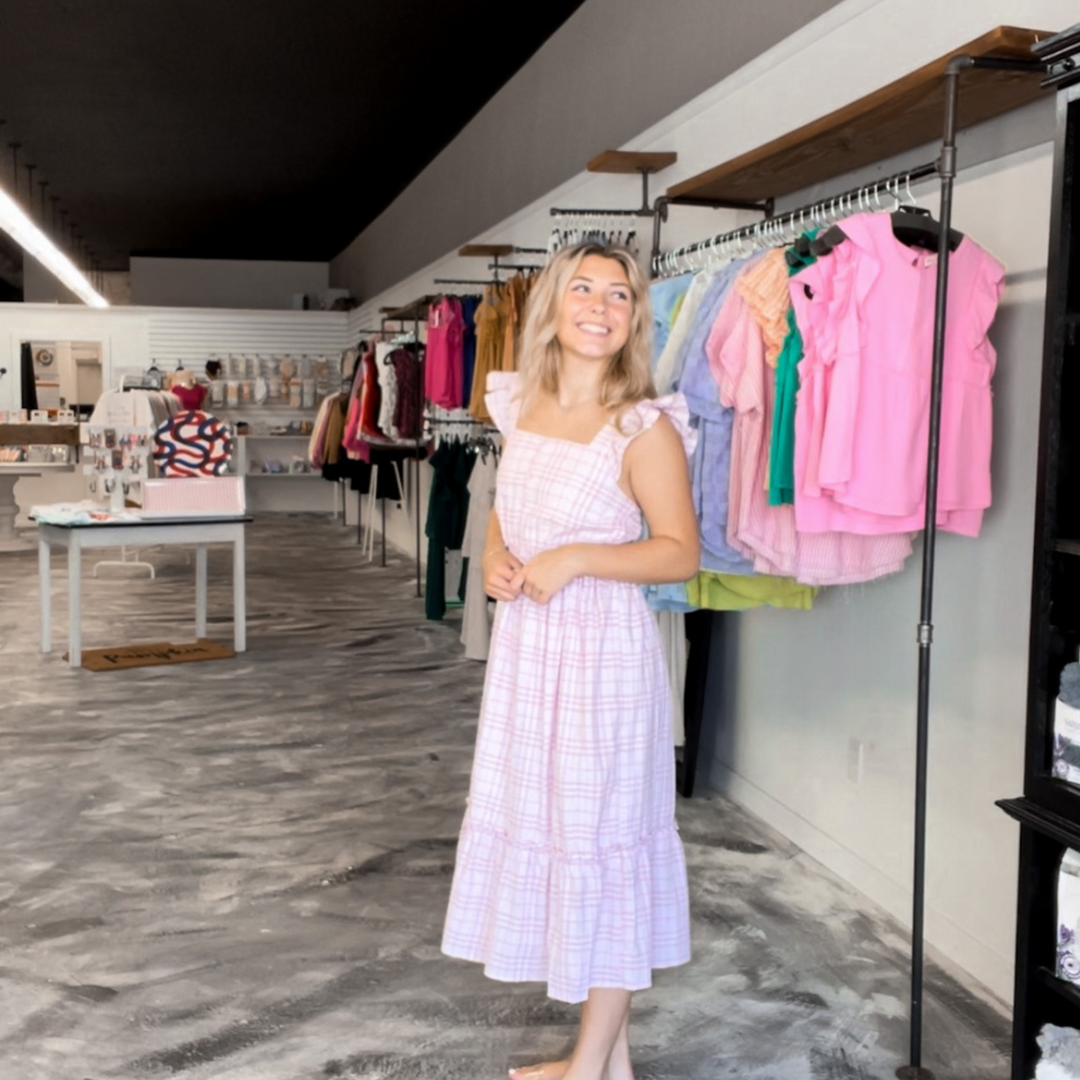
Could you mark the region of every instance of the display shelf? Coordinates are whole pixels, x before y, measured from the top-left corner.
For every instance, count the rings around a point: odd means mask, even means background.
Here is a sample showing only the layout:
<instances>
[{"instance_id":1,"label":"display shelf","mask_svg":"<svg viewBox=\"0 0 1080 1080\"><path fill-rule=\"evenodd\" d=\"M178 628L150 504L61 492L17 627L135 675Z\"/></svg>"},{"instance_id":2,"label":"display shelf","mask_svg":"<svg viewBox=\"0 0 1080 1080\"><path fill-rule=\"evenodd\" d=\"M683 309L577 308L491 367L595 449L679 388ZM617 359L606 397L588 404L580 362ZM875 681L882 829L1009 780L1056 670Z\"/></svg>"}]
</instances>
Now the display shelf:
<instances>
[{"instance_id":1,"label":"display shelf","mask_svg":"<svg viewBox=\"0 0 1080 1080\"><path fill-rule=\"evenodd\" d=\"M426 295L406 305L399 307L383 307L379 309L383 321L415 321L426 322L428 315L428 307L439 298L434 295Z\"/></svg>"},{"instance_id":2,"label":"display shelf","mask_svg":"<svg viewBox=\"0 0 1080 1080\"><path fill-rule=\"evenodd\" d=\"M224 419L248 419L244 414L274 418L281 416L298 416L302 413L302 418L308 419L318 411L319 404L308 406L296 406L285 403L266 403L261 405L252 403L247 403L234 406L207 403L204 407L204 411L208 411Z\"/></svg>"},{"instance_id":3,"label":"display shelf","mask_svg":"<svg viewBox=\"0 0 1080 1080\"><path fill-rule=\"evenodd\" d=\"M1080 824L1046 809L1027 797L1015 799L1005 799L997 801L996 805L1022 824L1063 845L1080 851Z\"/></svg>"},{"instance_id":4,"label":"display shelf","mask_svg":"<svg viewBox=\"0 0 1080 1080\"><path fill-rule=\"evenodd\" d=\"M1030 60L1032 44L1049 36L1047 32L1003 26L959 47L914 72L811 123L667 189L669 200L726 200L759 201L781 196L871 165L940 138L944 101L944 73L949 60L955 55L989 56ZM1039 80L1026 73L978 69L965 73L959 98L958 127L966 128L1038 99L1042 93Z\"/></svg>"},{"instance_id":5,"label":"display shelf","mask_svg":"<svg viewBox=\"0 0 1080 1080\"><path fill-rule=\"evenodd\" d=\"M322 479L321 473L316 471L300 472L282 472L278 473L254 471L243 474L249 478L273 478L278 479L287 478L289 479L302 478L308 479L313 478Z\"/></svg>"},{"instance_id":6,"label":"display shelf","mask_svg":"<svg viewBox=\"0 0 1080 1080\"><path fill-rule=\"evenodd\" d=\"M459 248L458 255L462 257L502 257L513 255L516 251L514 244L488 244L470 243Z\"/></svg>"},{"instance_id":7,"label":"display shelf","mask_svg":"<svg viewBox=\"0 0 1080 1080\"><path fill-rule=\"evenodd\" d=\"M61 445L78 446L80 441L78 424L29 423L21 424L2 423L0 427L0 445Z\"/></svg>"},{"instance_id":8,"label":"display shelf","mask_svg":"<svg viewBox=\"0 0 1080 1080\"><path fill-rule=\"evenodd\" d=\"M274 442L297 441L309 442L311 437L310 433L267 434L250 433L237 437L251 440Z\"/></svg>"},{"instance_id":9,"label":"display shelf","mask_svg":"<svg viewBox=\"0 0 1080 1080\"><path fill-rule=\"evenodd\" d=\"M1080 788L1058 777L1052 775L1050 771L1051 750L1050 739L1052 724L1048 717L1045 726L1046 735L1044 756L1039 770L1035 771L1034 763L1025 787L1025 798L1057 817L1077 821L1080 831Z\"/></svg>"},{"instance_id":10,"label":"display shelf","mask_svg":"<svg viewBox=\"0 0 1080 1080\"><path fill-rule=\"evenodd\" d=\"M1073 1006L1080 1009L1080 989L1074 984L1060 978L1049 968L1040 966L1037 970L1038 977L1043 984Z\"/></svg>"},{"instance_id":11,"label":"display shelf","mask_svg":"<svg viewBox=\"0 0 1080 1080\"><path fill-rule=\"evenodd\" d=\"M622 174L655 173L669 167L677 161L678 155L674 152L647 152L608 150L597 155L588 162L587 171L596 173L613 174Z\"/></svg>"},{"instance_id":12,"label":"display shelf","mask_svg":"<svg viewBox=\"0 0 1080 1080\"><path fill-rule=\"evenodd\" d=\"M1075 329L1080 320L1080 267L1074 254L1080 239L1076 155L1080 140L1080 84L1059 88L1043 343L1028 667L1028 683L1023 797L1004 799L996 804L1020 824L1013 1038L1012 1080L1030 1080L1040 1058L1037 1036L1047 1023L1080 1027L1080 990L1053 975L1057 946L1057 893L1060 862L1065 848L1080 851L1080 789L1051 774L1055 708L1063 666L1075 657L1080 635L1080 588L1075 555L1080 555L1075 493L1080 485L1080 430L1072 419L1080 405L1080 347ZM1074 42L1076 57L1080 58L1079 26L1057 40ZM1057 46L1049 42L1034 51L1040 56Z\"/></svg>"}]
</instances>

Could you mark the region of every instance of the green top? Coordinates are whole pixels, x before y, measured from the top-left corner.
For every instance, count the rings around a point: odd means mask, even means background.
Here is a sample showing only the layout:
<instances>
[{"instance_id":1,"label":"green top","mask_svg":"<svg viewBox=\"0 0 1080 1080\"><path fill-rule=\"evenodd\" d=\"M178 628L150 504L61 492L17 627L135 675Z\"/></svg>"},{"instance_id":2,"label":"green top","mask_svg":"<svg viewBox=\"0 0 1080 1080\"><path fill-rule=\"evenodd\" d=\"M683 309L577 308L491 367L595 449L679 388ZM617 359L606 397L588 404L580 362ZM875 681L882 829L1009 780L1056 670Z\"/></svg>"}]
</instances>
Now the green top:
<instances>
[{"instance_id":1,"label":"green top","mask_svg":"<svg viewBox=\"0 0 1080 1080\"><path fill-rule=\"evenodd\" d=\"M777 359L776 374L776 390L770 446L770 463L768 505L792 504L794 500L795 413L799 381L797 366L803 357L803 344L793 308L788 308L788 333ZM791 257L798 260L794 266L788 258L789 276L818 261L815 255L797 256L791 248ZM809 239L813 239L817 230L804 234Z\"/></svg>"}]
</instances>

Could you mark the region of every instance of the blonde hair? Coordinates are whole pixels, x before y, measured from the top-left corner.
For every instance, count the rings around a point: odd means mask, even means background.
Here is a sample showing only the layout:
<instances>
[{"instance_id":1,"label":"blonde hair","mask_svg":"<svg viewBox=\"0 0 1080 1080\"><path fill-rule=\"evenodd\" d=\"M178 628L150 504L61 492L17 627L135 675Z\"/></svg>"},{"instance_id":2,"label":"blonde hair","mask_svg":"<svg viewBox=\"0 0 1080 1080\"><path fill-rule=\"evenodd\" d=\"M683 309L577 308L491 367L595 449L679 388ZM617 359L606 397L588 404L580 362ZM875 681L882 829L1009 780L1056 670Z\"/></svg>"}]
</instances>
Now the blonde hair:
<instances>
[{"instance_id":1,"label":"blonde hair","mask_svg":"<svg viewBox=\"0 0 1080 1080\"><path fill-rule=\"evenodd\" d=\"M554 395L558 390L558 367L561 349L557 337L560 312L565 294L586 256L596 256L618 262L626 274L632 295L632 313L627 341L621 350L611 358L601 384L599 401L603 407L614 410L616 424L626 408L655 395L651 372L652 322L647 283L632 254L625 248L587 242L558 251L537 278L530 295L518 353L521 388L519 397L524 401L540 390Z\"/></svg>"}]
</instances>

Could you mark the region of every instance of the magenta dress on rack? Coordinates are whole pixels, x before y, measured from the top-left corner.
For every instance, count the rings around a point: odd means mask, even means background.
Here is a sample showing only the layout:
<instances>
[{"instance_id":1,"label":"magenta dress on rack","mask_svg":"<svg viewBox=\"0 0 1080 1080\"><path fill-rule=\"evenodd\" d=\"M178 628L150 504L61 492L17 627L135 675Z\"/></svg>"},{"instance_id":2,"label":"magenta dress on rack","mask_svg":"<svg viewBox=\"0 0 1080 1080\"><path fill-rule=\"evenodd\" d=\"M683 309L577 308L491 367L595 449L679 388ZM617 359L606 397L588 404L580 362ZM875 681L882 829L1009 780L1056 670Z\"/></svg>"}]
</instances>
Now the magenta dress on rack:
<instances>
[{"instance_id":1,"label":"magenta dress on rack","mask_svg":"<svg viewBox=\"0 0 1080 1080\"><path fill-rule=\"evenodd\" d=\"M549 997L566 1002L583 1002L592 986L641 990L651 985L651 970L683 964L690 956L686 867L674 815L675 781L670 691L656 620L637 585L586 577L575 579L544 606L525 598L497 605L471 783L442 945L447 955L483 963L487 976L502 981L545 981ZM695 436L681 395L641 402L624 416L625 434L609 423L588 445L516 429L516 374L492 373L485 402L505 438L495 503L506 545L523 563L545 550L571 543L623 544L642 538L641 510L618 486L624 452L631 439L667 414L691 452Z\"/></svg>"}]
</instances>

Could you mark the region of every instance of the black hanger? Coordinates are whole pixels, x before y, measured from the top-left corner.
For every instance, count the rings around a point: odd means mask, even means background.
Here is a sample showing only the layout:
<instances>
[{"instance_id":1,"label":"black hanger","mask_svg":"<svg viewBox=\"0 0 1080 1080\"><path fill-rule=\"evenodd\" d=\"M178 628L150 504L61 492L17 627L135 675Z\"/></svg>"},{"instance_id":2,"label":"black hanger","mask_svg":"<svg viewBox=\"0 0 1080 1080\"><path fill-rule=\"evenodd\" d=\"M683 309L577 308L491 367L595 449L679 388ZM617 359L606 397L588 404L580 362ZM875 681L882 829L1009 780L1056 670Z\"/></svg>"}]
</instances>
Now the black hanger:
<instances>
[{"instance_id":1,"label":"black hanger","mask_svg":"<svg viewBox=\"0 0 1080 1080\"><path fill-rule=\"evenodd\" d=\"M899 241L907 246L937 252L939 243L940 227L929 211L921 207L907 206L890 214L893 234ZM948 235L949 251L955 251L964 237L963 233L951 228Z\"/></svg>"},{"instance_id":2,"label":"black hanger","mask_svg":"<svg viewBox=\"0 0 1080 1080\"><path fill-rule=\"evenodd\" d=\"M831 253L834 249L847 240L847 236L839 225L833 225L809 243L808 253L818 257Z\"/></svg>"}]
</instances>

